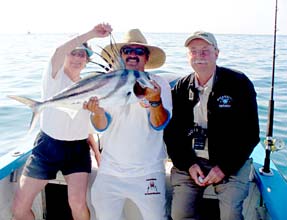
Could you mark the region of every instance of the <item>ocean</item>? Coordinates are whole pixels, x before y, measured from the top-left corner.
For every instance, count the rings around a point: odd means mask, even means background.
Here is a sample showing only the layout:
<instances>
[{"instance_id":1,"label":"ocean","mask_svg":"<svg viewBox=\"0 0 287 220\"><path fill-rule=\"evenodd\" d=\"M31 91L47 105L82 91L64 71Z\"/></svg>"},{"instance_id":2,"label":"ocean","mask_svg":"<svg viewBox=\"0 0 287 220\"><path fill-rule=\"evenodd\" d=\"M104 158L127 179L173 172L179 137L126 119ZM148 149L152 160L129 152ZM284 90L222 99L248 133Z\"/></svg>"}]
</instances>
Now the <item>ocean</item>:
<instances>
[{"instance_id":1,"label":"ocean","mask_svg":"<svg viewBox=\"0 0 287 220\"><path fill-rule=\"evenodd\" d=\"M31 33L29 34L0 34L0 73L1 77L0 84L0 156L16 148L20 148L32 143L38 129L37 127L31 135L27 135L30 121L32 114L29 108L11 99L7 98L7 95L21 95L29 97L33 99L40 99L41 87L41 76L50 55L55 48L75 34L68 33L62 34L39 34ZM273 35L244 35L222 34L215 34L220 51L218 65L236 69L245 73L254 83L257 94L262 144L264 142L268 118L268 108L271 90L272 63L273 51ZM287 41L287 35L278 35L276 45L274 100L275 104L274 116L273 137L280 139L287 144ZM186 54L186 49L182 46L189 33L146 33L149 44L158 46L165 50L167 57L166 62L160 70L162 72L170 72L182 76L188 74L192 71L187 61ZM286 146L283 150L272 153L271 157L277 161L279 166L287 172L287 154ZM97 38L90 41L92 48L96 51L100 51L100 47L109 44L110 38L101 39ZM100 70L99 66L89 64L83 74L89 71ZM122 33L115 33L114 37L117 42L120 42L122 38ZM95 60L100 59L96 57Z\"/></svg>"}]
</instances>

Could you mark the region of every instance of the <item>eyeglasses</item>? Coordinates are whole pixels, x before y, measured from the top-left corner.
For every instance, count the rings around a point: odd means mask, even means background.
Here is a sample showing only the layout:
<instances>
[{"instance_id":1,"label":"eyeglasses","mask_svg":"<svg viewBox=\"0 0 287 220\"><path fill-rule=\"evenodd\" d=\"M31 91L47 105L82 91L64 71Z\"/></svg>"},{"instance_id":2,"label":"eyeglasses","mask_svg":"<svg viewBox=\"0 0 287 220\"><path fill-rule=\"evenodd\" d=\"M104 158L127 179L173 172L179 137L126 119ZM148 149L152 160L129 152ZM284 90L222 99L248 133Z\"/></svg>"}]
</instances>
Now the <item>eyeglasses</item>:
<instances>
[{"instance_id":1,"label":"eyeglasses","mask_svg":"<svg viewBox=\"0 0 287 220\"><path fill-rule=\"evenodd\" d=\"M205 56L209 56L211 52L211 50L207 49L204 49L200 50L189 50L189 53L193 56L200 55Z\"/></svg>"},{"instance_id":2,"label":"eyeglasses","mask_svg":"<svg viewBox=\"0 0 287 220\"><path fill-rule=\"evenodd\" d=\"M70 54L70 55L75 56L82 58L85 58L87 54L86 53L83 49L83 51L79 50L73 50Z\"/></svg>"},{"instance_id":3,"label":"eyeglasses","mask_svg":"<svg viewBox=\"0 0 287 220\"><path fill-rule=\"evenodd\" d=\"M129 55L133 53L138 56L142 56L149 53L148 49L144 48L134 48L128 47L124 47L120 49L121 53L126 54L124 55Z\"/></svg>"}]
</instances>

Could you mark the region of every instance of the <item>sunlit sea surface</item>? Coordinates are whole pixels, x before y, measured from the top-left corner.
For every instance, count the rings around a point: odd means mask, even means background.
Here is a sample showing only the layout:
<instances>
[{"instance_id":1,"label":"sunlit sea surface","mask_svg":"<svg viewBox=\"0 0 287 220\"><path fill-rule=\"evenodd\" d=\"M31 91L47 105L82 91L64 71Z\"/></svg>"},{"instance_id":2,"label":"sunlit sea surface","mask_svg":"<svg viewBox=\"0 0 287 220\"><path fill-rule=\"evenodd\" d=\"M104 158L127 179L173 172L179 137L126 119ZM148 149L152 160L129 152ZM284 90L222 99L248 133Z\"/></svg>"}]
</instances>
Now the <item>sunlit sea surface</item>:
<instances>
[{"instance_id":1,"label":"sunlit sea surface","mask_svg":"<svg viewBox=\"0 0 287 220\"><path fill-rule=\"evenodd\" d=\"M41 83L41 76L44 68L53 49L74 35L75 34L32 34L4 34L0 35L0 117L0 156L16 148L20 148L33 142L34 135L27 136L30 120L32 115L30 109L22 104L8 98L7 95L21 95L29 97L33 99L40 99ZM258 95L259 114L262 144L265 138L268 116L268 107L270 98L272 69L273 45L273 35L229 35L216 35L220 50L218 65L234 68L244 72L253 82ZM274 119L273 136L281 139L287 144L287 36L277 35L274 98L275 104ZM189 33L145 33L150 44L158 46L165 50L167 57L165 65L159 70L162 72L168 72L180 75L185 75L190 73L191 69L187 62L186 51L183 44ZM277 161L277 165L287 173L287 156L286 147L283 150L272 153L271 157ZM95 51L100 51L98 45L103 46L109 43L110 39L106 38L104 39L94 39L89 42ZM89 64L85 72L96 70L101 70L97 65ZM115 33L114 37L118 43L122 38L122 33ZM32 134L36 133L39 127L37 127ZM95 56L94 60L100 59Z\"/></svg>"}]
</instances>

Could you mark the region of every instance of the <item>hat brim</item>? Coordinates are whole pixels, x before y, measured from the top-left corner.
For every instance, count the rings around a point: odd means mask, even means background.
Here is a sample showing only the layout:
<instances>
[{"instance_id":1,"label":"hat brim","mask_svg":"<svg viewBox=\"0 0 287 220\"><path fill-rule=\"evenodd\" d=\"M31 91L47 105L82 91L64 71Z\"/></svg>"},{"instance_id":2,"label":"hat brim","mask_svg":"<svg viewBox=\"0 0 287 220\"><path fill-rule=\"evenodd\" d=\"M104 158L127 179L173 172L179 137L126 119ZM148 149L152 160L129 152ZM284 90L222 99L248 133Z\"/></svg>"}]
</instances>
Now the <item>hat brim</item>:
<instances>
[{"instance_id":1,"label":"hat brim","mask_svg":"<svg viewBox=\"0 0 287 220\"><path fill-rule=\"evenodd\" d=\"M109 54L113 57L111 58L114 59L114 54L115 54L114 50L116 50L119 52L122 47L128 45L139 45L148 48L149 52L150 52L148 61L147 62L145 65L145 69L152 69L161 67L165 62L166 58L165 52L160 48L158 47L140 43L134 42L130 42L128 43L118 43L106 46L101 53L101 54L108 62L112 63L111 59L108 54Z\"/></svg>"},{"instance_id":2,"label":"hat brim","mask_svg":"<svg viewBox=\"0 0 287 220\"><path fill-rule=\"evenodd\" d=\"M78 46L80 47L77 47L73 50L85 50L89 58L90 57L93 55L93 51L88 48L87 48L83 46Z\"/></svg>"},{"instance_id":3,"label":"hat brim","mask_svg":"<svg viewBox=\"0 0 287 220\"><path fill-rule=\"evenodd\" d=\"M200 36L192 36L188 38L185 42L184 46L187 47L188 47L189 43L193 40L197 39L201 39L205 41L209 44L212 45L217 49L217 46L213 44L214 43L210 41L204 37Z\"/></svg>"}]
</instances>

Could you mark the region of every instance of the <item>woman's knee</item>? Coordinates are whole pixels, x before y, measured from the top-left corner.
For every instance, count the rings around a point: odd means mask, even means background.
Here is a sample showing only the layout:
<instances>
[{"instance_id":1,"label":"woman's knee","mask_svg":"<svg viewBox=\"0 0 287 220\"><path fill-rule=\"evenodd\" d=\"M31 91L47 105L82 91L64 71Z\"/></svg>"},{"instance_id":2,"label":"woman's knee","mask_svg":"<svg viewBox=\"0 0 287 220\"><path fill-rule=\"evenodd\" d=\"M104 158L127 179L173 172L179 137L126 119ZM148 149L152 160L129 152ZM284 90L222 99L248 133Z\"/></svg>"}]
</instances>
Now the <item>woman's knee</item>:
<instances>
[{"instance_id":1,"label":"woman's knee","mask_svg":"<svg viewBox=\"0 0 287 220\"><path fill-rule=\"evenodd\" d=\"M70 209L71 207L71 210L76 212L79 211L79 212L83 210L87 209L87 205L86 198L80 197L71 197L73 198L68 198Z\"/></svg>"}]
</instances>

